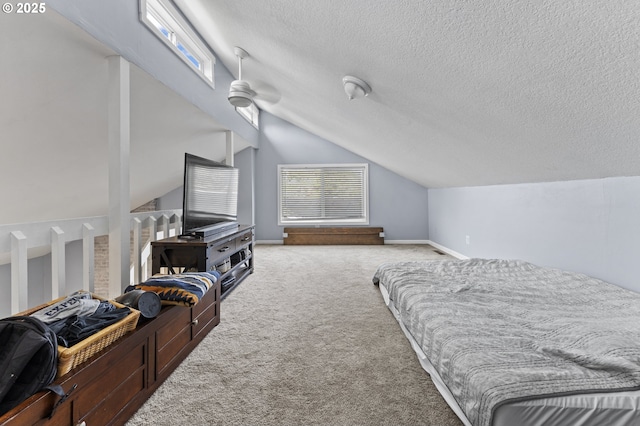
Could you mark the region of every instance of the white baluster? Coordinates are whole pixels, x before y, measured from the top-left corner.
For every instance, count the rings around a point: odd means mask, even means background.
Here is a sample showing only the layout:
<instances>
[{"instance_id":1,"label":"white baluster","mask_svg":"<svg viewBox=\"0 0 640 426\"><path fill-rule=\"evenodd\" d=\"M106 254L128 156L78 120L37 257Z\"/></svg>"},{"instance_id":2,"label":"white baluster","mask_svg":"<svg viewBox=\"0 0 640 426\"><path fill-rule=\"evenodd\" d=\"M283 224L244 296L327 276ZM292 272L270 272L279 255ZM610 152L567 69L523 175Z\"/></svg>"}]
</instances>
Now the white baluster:
<instances>
[{"instance_id":1,"label":"white baluster","mask_svg":"<svg viewBox=\"0 0 640 426\"><path fill-rule=\"evenodd\" d=\"M142 244L142 222L137 218L133 218L133 254L134 258L133 263L134 273L133 280L132 284L140 283L142 278L141 266Z\"/></svg>"},{"instance_id":2,"label":"white baluster","mask_svg":"<svg viewBox=\"0 0 640 426\"><path fill-rule=\"evenodd\" d=\"M169 236L169 216L165 214L164 213L161 217L161 230L163 234L163 238L168 238Z\"/></svg>"},{"instance_id":3,"label":"white baluster","mask_svg":"<svg viewBox=\"0 0 640 426\"><path fill-rule=\"evenodd\" d=\"M65 289L65 239L64 232L57 226L53 226L50 231L51 237L51 259L52 265L51 298L56 299L66 294Z\"/></svg>"},{"instance_id":4,"label":"white baluster","mask_svg":"<svg viewBox=\"0 0 640 426\"><path fill-rule=\"evenodd\" d=\"M20 231L12 231L11 235L11 309L12 313L16 313L28 309L27 250L27 237Z\"/></svg>"}]
</instances>

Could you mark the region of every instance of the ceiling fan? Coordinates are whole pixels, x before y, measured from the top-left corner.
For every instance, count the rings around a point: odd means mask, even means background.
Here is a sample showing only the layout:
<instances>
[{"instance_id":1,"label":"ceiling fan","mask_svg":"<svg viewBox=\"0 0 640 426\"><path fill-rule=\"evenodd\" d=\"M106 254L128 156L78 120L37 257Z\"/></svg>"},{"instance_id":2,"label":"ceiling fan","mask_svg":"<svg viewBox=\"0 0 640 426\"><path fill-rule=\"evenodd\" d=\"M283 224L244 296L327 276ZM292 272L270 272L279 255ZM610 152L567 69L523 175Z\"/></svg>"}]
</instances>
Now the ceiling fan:
<instances>
[{"instance_id":1,"label":"ceiling fan","mask_svg":"<svg viewBox=\"0 0 640 426\"><path fill-rule=\"evenodd\" d=\"M230 86L228 97L229 102L235 107L248 107L253 103L253 99L256 94L256 92L252 90L248 81L242 80L242 60L250 55L243 49L236 46L233 51L238 59L238 79L233 81Z\"/></svg>"}]
</instances>

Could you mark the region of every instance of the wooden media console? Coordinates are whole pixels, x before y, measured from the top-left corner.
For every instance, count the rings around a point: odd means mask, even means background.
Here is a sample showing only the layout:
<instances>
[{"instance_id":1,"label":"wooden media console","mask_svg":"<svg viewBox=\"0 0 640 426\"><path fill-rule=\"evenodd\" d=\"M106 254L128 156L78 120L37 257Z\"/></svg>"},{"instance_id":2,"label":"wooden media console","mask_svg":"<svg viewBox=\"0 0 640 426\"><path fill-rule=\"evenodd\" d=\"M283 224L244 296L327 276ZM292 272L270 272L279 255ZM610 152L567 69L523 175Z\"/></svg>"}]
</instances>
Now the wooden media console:
<instances>
[{"instance_id":1,"label":"wooden media console","mask_svg":"<svg viewBox=\"0 0 640 426\"><path fill-rule=\"evenodd\" d=\"M210 271L217 270L220 274L222 300L244 279L253 272L253 249L255 241L254 226L250 225L241 225L236 228L222 232L218 234L200 239L193 239L178 237L172 237L152 242L152 274L162 273L173 274L185 271Z\"/></svg>"},{"instance_id":2,"label":"wooden media console","mask_svg":"<svg viewBox=\"0 0 640 426\"><path fill-rule=\"evenodd\" d=\"M193 307L165 306L155 319L140 319L136 328L63 376L53 381L67 392L75 386L68 399L57 407L53 417L48 419L53 407L59 397L49 390L35 394L16 407L0 416L0 426L46 425L51 426L123 426L127 421L198 344L220 321L220 307L222 299L253 271L254 226L241 225L237 228L201 239L166 238L152 243L153 272L174 273L185 271L205 271L218 270L221 274L220 279Z\"/></svg>"}]
</instances>

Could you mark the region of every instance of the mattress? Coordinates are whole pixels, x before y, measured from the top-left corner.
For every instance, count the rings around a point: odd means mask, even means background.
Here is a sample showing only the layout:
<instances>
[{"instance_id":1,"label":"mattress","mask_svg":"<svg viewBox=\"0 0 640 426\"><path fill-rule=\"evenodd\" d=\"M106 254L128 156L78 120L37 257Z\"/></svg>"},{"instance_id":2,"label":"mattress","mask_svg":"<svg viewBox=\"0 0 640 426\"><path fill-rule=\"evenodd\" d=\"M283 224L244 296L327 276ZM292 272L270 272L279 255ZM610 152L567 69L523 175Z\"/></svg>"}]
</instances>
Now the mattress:
<instances>
[{"instance_id":1,"label":"mattress","mask_svg":"<svg viewBox=\"0 0 640 426\"><path fill-rule=\"evenodd\" d=\"M495 407L490 425L495 426L510 426L515 424L524 426L541 425L549 426L558 425L621 425L640 424L640 390L592 392L524 399L517 401L508 401ZM385 303L398 321L404 333L410 342L418 357L422 366L430 375L435 385L451 408L466 426L472 424L445 382L411 333L401 319L397 306L390 296L388 290L383 284L379 286Z\"/></svg>"}]
</instances>

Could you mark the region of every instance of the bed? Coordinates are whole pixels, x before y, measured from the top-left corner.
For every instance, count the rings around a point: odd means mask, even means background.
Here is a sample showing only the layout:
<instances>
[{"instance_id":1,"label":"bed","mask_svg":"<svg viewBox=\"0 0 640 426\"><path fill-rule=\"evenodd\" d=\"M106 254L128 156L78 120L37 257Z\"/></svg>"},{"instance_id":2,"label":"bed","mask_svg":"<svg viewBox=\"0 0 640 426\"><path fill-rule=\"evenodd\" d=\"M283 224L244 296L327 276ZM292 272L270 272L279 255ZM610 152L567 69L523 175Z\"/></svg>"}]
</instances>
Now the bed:
<instances>
[{"instance_id":1,"label":"bed","mask_svg":"<svg viewBox=\"0 0 640 426\"><path fill-rule=\"evenodd\" d=\"M585 275L537 266L523 261L471 259L388 263L379 266L373 278L390 310L396 318L424 367L445 399L464 424L478 426L536 425L621 425L640 424L640 294L616 286Z\"/></svg>"}]
</instances>

